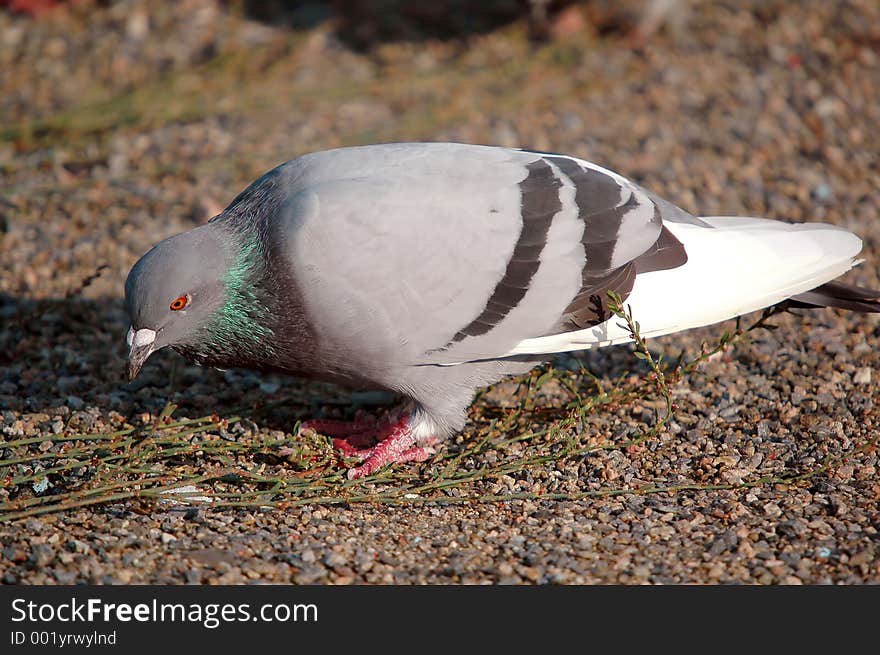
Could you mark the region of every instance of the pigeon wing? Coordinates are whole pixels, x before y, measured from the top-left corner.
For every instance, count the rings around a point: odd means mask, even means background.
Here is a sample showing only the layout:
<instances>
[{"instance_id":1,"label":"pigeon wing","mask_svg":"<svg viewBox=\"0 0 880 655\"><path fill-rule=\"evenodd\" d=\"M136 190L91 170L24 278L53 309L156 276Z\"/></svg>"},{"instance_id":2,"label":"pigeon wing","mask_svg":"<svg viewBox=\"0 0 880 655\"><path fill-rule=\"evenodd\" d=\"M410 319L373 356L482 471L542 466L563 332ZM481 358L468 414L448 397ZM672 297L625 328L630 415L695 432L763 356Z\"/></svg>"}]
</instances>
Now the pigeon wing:
<instances>
[{"instance_id":1,"label":"pigeon wing","mask_svg":"<svg viewBox=\"0 0 880 655\"><path fill-rule=\"evenodd\" d=\"M345 349L367 367L387 362L415 365L504 357L521 340L604 321L608 289L627 295L637 272L677 265L686 257L679 243L663 228L658 205L641 189L618 175L574 158L518 150L454 144L397 144L335 150L304 157L289 164L292 193L279 212L284 249L313 321L328 347Z\"/></svg>"}]
</instances>

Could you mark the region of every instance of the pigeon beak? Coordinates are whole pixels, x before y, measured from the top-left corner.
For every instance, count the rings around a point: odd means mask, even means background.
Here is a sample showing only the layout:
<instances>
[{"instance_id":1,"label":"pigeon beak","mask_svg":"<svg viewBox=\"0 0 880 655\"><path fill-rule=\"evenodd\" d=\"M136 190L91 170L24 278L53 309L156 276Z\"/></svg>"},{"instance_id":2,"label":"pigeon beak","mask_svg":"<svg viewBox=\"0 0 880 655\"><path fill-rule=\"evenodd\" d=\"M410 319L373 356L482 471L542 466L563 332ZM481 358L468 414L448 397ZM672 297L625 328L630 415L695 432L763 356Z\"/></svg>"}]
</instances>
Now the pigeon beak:
<instances>
[{"instance_id":1,"label":"pigeon beak","mask_svg":"<svg viewBox=\"0 0 880 655\"><path fill-rule=\"evenodd\" d=\"M156 337L156 331L149 329L143 328L135 331L133 327L129 329L127 336L127 343L129 346L129 352L127 370L129 380L133 380L138 374L145 362L154 350L154 344Z\"/></svg>"}]
</instances>

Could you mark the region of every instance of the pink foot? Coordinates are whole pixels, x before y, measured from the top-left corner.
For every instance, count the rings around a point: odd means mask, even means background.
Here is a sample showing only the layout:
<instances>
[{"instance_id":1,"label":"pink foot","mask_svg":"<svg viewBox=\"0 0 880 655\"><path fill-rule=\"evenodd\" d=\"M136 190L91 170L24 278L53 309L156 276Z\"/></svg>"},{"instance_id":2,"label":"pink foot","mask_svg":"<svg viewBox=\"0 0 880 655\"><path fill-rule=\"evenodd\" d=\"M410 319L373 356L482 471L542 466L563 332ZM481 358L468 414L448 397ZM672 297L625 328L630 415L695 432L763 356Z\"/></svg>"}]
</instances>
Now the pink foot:
<instances>
[{"instance_id":1,"label":"pink foot","mask_svg":"<svg viewBox=\"0 0 880 655\"><path fill-rule=\"evenodd\" d=\"M417 445L417 439L412 433L409 422L410 414L405 414L397 420L391 419L378 423L374 420L363 420L352 422L321 420L308 421L301 424L300 430L310 430L333 437L333 444L345 457L356 458L363 463L359 466L349 469L347 478L354 479L368 476L391 464L427 460L435 451L432 446L438 441L432 437L424 446Z\"/></svg>"},{"instance_id":2,"label":"pink foot","mask_svg":"<svg viewBox=\"0 0 880 655\"><path fill-rule=\"evenodd\" d=\"M310 431L320 434L332 437L347 438L355 434L371 431L375 432L377 429L377 423L375 418L371 416L359 417L354 421L347 421L327 419L315 419L302 422L299 428L299 432Z\"/></svg>"},{"instance_id":3,"label":"pink foot","mask_svg":"<svg viewBox=\"0 0 880 655\"><path fill-rule=\"evenodd\" d=\"M353 421L349 421L317 419L301 422L299 429L299 434L310 431L333 438L333 444L344 456L349 457L357 456L360 449L372 447L377 441L377 434L378 428L374 417L370 416Z\"/></svg>"},{"instance_id":4,"label":"pink foot","mask_svg":"<svg viewBox=\"0 0 880 655\"><path fill-rule=\"evenodd\" d=\"M385 434L374 447L354 450L351 454L362 461L362 465L349 469L347 475L350 480L368 476L391 464L425 460L435 453L433 446L437 440L432 438L426 446L418 446L409 424L410 415L406 414L395 423L390 423L386 426Z\"/></svg>"}]
</instances>

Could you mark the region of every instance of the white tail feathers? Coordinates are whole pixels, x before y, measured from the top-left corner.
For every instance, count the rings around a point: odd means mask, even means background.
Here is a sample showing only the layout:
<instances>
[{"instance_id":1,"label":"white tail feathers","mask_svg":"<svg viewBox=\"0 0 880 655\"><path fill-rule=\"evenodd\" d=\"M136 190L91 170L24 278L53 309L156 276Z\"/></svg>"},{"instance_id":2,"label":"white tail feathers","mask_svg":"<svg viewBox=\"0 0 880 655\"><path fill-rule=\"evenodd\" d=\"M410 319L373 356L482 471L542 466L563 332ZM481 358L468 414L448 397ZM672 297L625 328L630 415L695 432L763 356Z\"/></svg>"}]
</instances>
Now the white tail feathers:
<instances>
[{"instance_id":1,"label":"white tail feathers","mask_svg":"<svg viewBox=\"0 0 880 655\"><path fill-rule=\"evenodd\" d=\"M855 258L863 246L857 236L841 228L821 223L790 224L768 219L748 217L703 217L713 229L685 223L665 223L667 227L683 245L688 255L688 263L678 268L639 274L626 304L632 306L633 318L639 322L642 336L653 337L714 323L769 306L814 288L841 275L858 263ZM629 331L617 317L597 326L561 334L529 339L520 342L510 354L540 354L592 348L630 341Z\"/></svg>"}]
</instances>

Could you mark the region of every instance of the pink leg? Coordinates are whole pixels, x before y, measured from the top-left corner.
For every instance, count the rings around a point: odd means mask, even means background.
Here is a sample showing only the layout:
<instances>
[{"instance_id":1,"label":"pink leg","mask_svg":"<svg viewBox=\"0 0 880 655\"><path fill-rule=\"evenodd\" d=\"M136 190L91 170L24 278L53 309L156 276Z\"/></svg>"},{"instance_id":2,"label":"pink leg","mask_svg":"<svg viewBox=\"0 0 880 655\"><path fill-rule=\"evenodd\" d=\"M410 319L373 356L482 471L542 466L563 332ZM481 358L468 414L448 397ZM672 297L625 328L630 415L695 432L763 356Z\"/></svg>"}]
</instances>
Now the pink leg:
<instances>
[{"instance_id":1,"label":"pink leg","mask_svg":"<svg viewBox=\"0 0 880 655\"><path fill-rule=\"evenodd\" d=\"M377 425L374 418L370 417L352 421L347 421L327 419L315 419L302 422L299 427L300 432L310 430L320 434L332 437L346 438L354 434L369 431L376 431Z\"/></svg>"},{"instance_id":2,"label":"pink leg","mask_svg":"<svg viewBox=\"0 0 880 655\"><path fill-rule=\"evenodd\" d=\"M409 424L409 414L404 414L398 418L392 413L392 417L379 422L371 417L350 422L334 420L312 420L301 423L300 431L309 430L332 437L334 446L344 457L359 459L363 464L348 470L348 478L353 479L368 476L390 464L425 460L435 452L431 446L437 441L433 438L424 446L418 446Z\"/></svg>"},{"instance_id":3,"label":"pink leg","mask_svg":"<svg viewBox=\"0 0 880 655\"><path fill-rule=\"evenodd\" d=\"M369 416L351 422L347 421L318 419L306 421L300 424L300 432L307 430L333 438L334 445L346 456L352 456L358 449L373 446L378 440L378 433L380 429L374 417Z\"/></svg>"},{"instance_id":4,"label":"pink leg","mask_svg":"<svg viewBox=\"0 0 880 655\"><path fill-rule=\"evenodd\" d=\"M424 461L436 452L432 446L437 440L432 438L426 446L418 446L409 424L410 415L406 414L395 423L386 425L387 432L380 440L378 444L370 448L349 451L344 453L359 458L363 463L359 466L348 470L348 479L355 479L368 476L391 464L415 461Z\"/></svg>"},{"instance_id":5,"label":"pink leg","mask_svg":"<svg viewBox=\"0 0 880 655\"><path fill-rule=\"evenodd\" d=\"M334 446L347 457L357 457L361 449L373 446L379 439L380 428L374 416L367 415L363 416L356 415L356 421L347 421L328 419L317 419L300 422L299 434L308 431L323 435L332 437ZM288 446L279 450L279 455L286 456L296 451Z\"/></svg>"}]
</instances>

